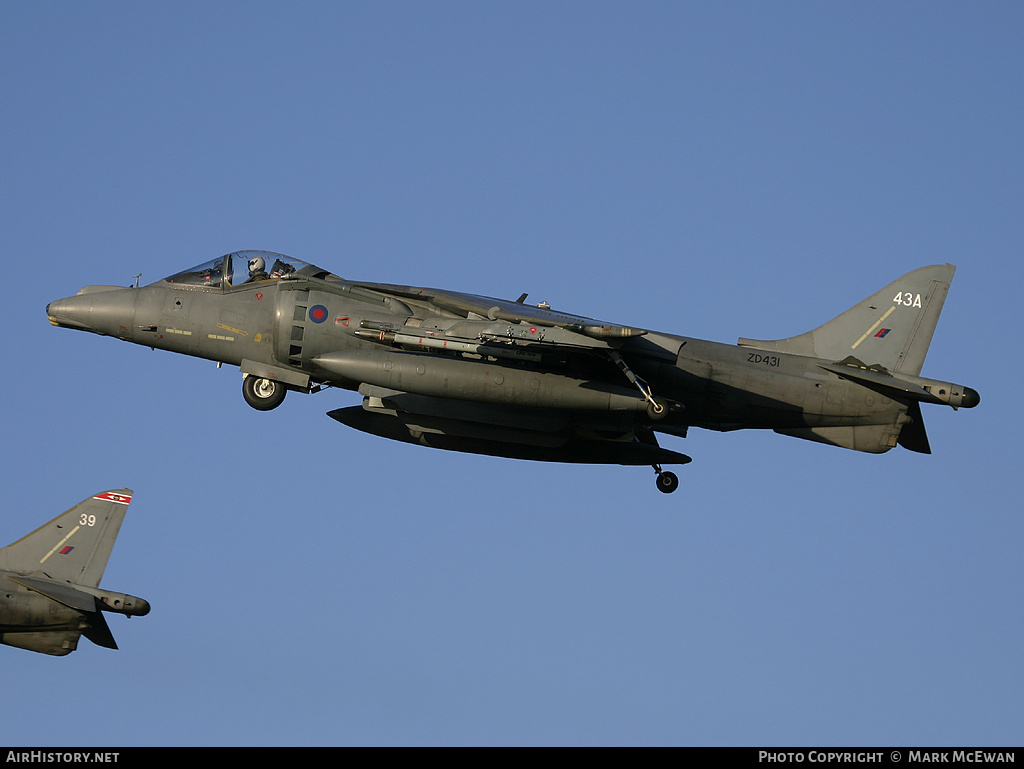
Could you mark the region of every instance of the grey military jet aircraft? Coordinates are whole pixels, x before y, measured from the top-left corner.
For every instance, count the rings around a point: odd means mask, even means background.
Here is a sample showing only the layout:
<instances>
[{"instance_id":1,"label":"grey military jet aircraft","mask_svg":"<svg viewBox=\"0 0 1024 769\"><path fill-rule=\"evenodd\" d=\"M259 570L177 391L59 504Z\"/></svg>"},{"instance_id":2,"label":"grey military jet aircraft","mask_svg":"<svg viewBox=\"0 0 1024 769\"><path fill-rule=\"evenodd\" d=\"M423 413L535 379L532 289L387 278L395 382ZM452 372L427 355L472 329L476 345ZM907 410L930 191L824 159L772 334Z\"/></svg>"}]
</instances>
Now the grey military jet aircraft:
<instances>
[{"instance_id":1,"label":"grey military jet aircraft","mask_svg":"<svg viewBox=\"0 0 1024 769\"><path fill-rule=\"evenodd\" d=\"M149 602L130 595L103 590L98 586L133 493L129 488L102 492L85 500L25 537L0 550L0 643L55 656L67 655L77 648L78 639L83 634L97 645L113 649L117 647L102 613L106 611L133 616L146 615L150 610Z\"/></svg>"},{"instance_id":2,"label":"grey military jet aircraft","mask_svg":"<svg viewBox=\"0 0 1024 769\"><path fill-rule=\"evenodd\" d=\"M919 376L955 267L947 264L916 269L817 329L795 337L771 341L742 339L734 346L603 322L526 304L526 294L509 301L443 290L345 280L320 268L280 254L240 250L143 287L88 286L47 306L50 323L241 367L244 399L257 410L270 410L280 405L287 391L315 392L328 385L359 391L363 405L328 412L341 423L385 438L451 450L533 460L653 466L660 491L674 492L679 480L662 465L689 463L691 457L660 446L656 434L685 436L690 426L726 431L753 427L860 451L882 453L897 445L930 454L920 403L971 408L980 398L972 388Z\"/></svg>"}]
</instances>

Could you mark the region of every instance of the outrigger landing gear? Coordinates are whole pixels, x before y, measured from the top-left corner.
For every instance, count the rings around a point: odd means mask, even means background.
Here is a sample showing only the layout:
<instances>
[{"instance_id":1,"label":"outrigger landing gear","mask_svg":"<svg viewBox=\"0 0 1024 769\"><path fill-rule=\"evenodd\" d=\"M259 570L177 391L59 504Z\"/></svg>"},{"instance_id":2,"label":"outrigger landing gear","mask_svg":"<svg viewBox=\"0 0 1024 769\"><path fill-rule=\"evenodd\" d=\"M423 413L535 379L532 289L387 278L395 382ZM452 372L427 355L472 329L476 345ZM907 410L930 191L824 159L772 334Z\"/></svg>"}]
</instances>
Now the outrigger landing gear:
<instances>
[{"instance_id":1,"label":"outrigger landing gear","mask_svg":"<svg viewBox=\"0 0 1024 769\"><path fill-rule=\"evenodd\" d=\"M617 351L609 350L609 357L632 384L639 390L647 404L647 415L653 421L660 421L670 413L669 402L654 396L651 388L643 379L636 375Z\"/></svg>"},{"instance_id":2,"label":"outrigger landing gear","mask_svg":"<svg viewBox=\"0 0 1024 769\"><path fill-rule=\"evenodd\" d=\"M658 490L664 493L672 493L678 488L679 482L678 477L672 471L663 471L660 465L652 465L657 475L656 483Z\"/></svg>"}]
</instances>

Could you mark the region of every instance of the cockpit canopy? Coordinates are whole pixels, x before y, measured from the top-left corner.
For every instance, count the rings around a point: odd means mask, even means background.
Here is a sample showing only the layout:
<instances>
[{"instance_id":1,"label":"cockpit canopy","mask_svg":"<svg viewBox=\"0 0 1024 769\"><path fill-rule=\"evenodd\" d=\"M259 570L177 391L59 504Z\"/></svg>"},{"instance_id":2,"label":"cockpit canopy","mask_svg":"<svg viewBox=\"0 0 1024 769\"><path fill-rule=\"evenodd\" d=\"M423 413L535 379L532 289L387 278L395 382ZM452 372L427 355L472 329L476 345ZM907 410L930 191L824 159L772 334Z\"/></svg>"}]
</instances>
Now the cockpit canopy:
<instances>
[{"instance_id":1,"label":"cockpit canopy","mask_svg":"<svg viewBox=\"0 0 1024 769\"><path fill-rule=\"evenodd\" d=\"M272 252L253 250L245 250L227 254L192 268L167 277L164 282L184 286L227 288L278 279L292 275L325 279L340 279L326 271L295 258Z\"/></svg>"}]
</instances>

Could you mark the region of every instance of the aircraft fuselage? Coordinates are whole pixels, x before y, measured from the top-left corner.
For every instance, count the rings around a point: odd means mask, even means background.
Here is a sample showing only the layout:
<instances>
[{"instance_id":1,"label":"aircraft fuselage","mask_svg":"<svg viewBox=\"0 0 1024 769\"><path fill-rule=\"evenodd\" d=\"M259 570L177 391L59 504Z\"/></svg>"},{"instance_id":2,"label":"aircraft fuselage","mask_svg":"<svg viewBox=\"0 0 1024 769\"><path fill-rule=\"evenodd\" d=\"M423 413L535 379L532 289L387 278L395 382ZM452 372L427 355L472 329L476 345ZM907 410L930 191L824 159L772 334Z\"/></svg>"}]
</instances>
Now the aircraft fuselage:
<instances>
[{"instance_id":1,"label":"aircraft fuselage","mask_svg":"<svg viewBox=\"0 0 1024 769\"><path fill-rule=\"evenodd\" d=\"M690 460L672 451L652 452L654 431L684 436L689 426L721 430L760 428L868 452L884 452L896 445L903 427L918 420L920 401L970 407L978 402L977 392L961 386L919 377L912 358L924 359L917 327L936 321L948 286L941 274L917 276L926 289L902 292L909 298L883 313L870 301L819 329L817 338L731 345L595 321L525 304L432 289L346 281L293 259L290 273L263 282L232 282L231 254L219 266L180 274L143 288L89 287L48 307L51 323L236 366L250 379L245 398L256 408L272 408L280 402L265 395L278 388L310 392L325 384L360 391L368 415L332 412L335 419L368 432L444 448L559 461L607 461L632 465ZM928 450L922 426L903 435L908 449ZM592 433L618 434L604 460ZM826 358L806 353L816 346L834 354ZM642 443L631 456L622 442ZM910 272L907 280L938 267Z\"/></svg>"}]
</instances>

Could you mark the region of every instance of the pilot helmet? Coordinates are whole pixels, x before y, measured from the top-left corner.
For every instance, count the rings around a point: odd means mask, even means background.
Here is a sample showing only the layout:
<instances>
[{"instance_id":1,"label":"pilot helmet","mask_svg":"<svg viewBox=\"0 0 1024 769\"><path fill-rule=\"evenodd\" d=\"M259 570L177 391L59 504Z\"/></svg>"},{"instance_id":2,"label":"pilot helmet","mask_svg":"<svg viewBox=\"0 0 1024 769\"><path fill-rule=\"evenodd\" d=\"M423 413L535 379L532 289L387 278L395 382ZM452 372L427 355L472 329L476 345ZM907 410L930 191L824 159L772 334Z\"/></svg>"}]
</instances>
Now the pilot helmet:
<instances>
[{"instance_id":1,"label":"pilot helmet","mask_svg":"<svg viewBox=\"0 0 1024 769\"><path fill-rule=\"evenodd\" d=\"M265 263L264 259L260 257L252 258L248 263L248 269L250 274L260 273L265 272Z\"/></svg>"}]
</instances>

